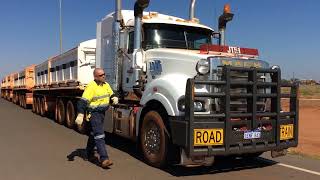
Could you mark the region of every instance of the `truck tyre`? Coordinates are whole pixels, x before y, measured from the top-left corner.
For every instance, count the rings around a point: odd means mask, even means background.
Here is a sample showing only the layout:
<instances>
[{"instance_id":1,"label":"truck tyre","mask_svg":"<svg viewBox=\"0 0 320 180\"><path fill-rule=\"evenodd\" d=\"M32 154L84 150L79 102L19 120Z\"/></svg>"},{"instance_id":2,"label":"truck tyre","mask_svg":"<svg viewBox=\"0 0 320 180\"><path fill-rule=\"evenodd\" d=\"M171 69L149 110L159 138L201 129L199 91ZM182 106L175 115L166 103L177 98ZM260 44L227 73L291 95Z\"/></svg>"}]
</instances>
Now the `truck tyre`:
<instances>
[{"instance_id":1,"label":"truck tyre","mask_svg":"<svg viewBox=\"0 0 320 180\"><path fill-rule=\"evenodd\" d=\"M20 105L23 109L24 107L24 96L22 95L20 95Z\"/></svg>"},{"instance_id":2,"label":"truck tyre","mask_svg":"<svg viewBox=\"0 0 320 180\"><path fill-rule=\"evenodd\" d=\"M26 96L24 95L22 95L22 106L25 110L27 108L26 101Z\"/></svg>"},{"instance_id":3,"label":"truck tyre","mask_svg":"<svg viewBox=\"0 0 320 180\"><path fill-rule=\"evenodd\" d=\"M13 103L14 101L14 104L18 104L18 96L15 92L13 99L14 99Z\"/></svg>"},{"instance_id":4,"label":"truck tyre","mask_svg":"<svg viewBox=\"0 0 320 180\"><path fill-rule=\"evenodd\" d=\"M20 95L20 105L23 109L23 95Z\"/></svg>"},{"instance_id":5,"label":"truck tyre","mask_svg":"<svg viewBox=\"0 0 320 180\"><path fill-rule=\"evenodd\" d=\"M141 128L141 134L140 139L141 147L145 160L151 165L158 168L164 167L166 165L167 161L169 143L169 139L167 133L165 123L164 125L163 119L159 113L155 111L151 111L147 112L143 119L142 125Z\"/></svg>"},{"instance_id":6,"label":"truck tyre","mask_svg":"<svg viewBox=\"0 0 320 180\"><path fill-rule=\"evenodd\" d=\"M15 105L16 103L16 94L14 92L13 97L13 101L12 101Z\"/></svg>"},{"instance_id":7,"label":"truck tyre","mask_svg":"<svg viewBox=\"0 0 320 180\"><path fill-rule=\"evenodd\" d=\"M39 114L40 114L40 106L41 104L40 101L41 103L40 99L41 101L40 97L37 97L36 100L36 113Z\"/></svg>"},{"instance_id":8,"label":"truck tyre","mask_svg":"<svg viewBox=\"0 0 320 180\"><path fill-rule=\"evenodd\" d=\"M66 118L66 123L67 127L72 128L74 127L75 123L75 117L76 119L75 115L76 117L75 112L75 108L73 103L70 99L67 103Z\"/></svg>"},{"instance_id":9,"label":"truck tyre","mask_svg":"<svg viewBox=\"0 0 320 180\"><path fill-rule=\"evenodd\" d=\"M34 96L33 99L32 103L33 101L32 106L32 112L35 113L36 111L36 107L35 103L36 105L36 100Z\"/></svg>"},{"instance_id":10,"label":"truck tyre","mask_svg":"<svg viewBox=\"0 0 320 180\"><path fill-rule=\"evenodd\" d=\"M18 95L18 103L21 108L22 106L22 100L21 95Z\"/></svg>"},{"instance_id":11,"label":"truck tyre","mask_svg":"<svg viewBox=\"0 0 320 180\"><path fill-rule=\"evenodd\" d=\"M57 120L56 118L57 123L62 124L65 122L65 115L66 115L65 111L66 113L64 103L62 99L60 99L58 100L57 109Z\"/></svg>"},{"instance_id":12,"label":"truck tyre","mask_svg":"<svg viewBox=\"0 0 320 180\"><path fill-rule=\"evenodd\" d=\"M41 116L45 116L45 112L46 114L45 109L45 98L43 97L44 98L40 98L40 106L39 104L40 110L40 114Z\"/></svg>"}]
</instances>

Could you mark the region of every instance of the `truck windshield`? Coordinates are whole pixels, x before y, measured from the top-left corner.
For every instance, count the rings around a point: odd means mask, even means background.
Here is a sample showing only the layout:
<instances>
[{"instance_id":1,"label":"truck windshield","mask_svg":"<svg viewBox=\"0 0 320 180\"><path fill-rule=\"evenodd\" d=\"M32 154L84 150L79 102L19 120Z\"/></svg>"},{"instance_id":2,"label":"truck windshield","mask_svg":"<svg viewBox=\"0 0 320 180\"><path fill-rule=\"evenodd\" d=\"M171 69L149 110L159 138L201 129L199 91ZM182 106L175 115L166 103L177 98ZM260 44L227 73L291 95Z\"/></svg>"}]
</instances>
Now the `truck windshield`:
<instances>
[{"instance_id":1,"label":"truck windshield","mask_svg":"<svg viewBox=\"0 0 320 180\"><path fill-rule=\"evenodd\" d=\"M198 50L200 49L200 45L205 44L211 44L211 39L212 31L208 29L202 29L204 28L186 26L169 24L144 24L144 37L143 48L147 50L147 49L160 48L174 48L183 49Z\"/></svg>"}]
</instances>

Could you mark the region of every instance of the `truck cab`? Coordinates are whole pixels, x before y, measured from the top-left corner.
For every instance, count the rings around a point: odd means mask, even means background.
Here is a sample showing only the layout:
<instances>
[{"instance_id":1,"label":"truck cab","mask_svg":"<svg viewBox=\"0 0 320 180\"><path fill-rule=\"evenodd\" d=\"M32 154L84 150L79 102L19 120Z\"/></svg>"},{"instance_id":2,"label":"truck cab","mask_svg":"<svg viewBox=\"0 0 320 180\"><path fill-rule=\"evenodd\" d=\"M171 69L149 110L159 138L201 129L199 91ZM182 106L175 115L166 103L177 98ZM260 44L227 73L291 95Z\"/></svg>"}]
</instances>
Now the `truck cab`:
<instances>
[{"instance_id":1,"label":"truck cab","mask_svg":"<svg viewBox=\"0 0 320 180\"><path fill-rule=\"evenodd\" d=\"M97 24L97 39L96 66L104 69L106 73L106 80L118 94L120 98L119 105L111 107L106 113L105 125L106 131L131 139L139 144L146 161L153 166L162 167L169 162L185 165L212 165L215 156L244 155L255 155L267 151L272 151L274 156L284 154L286 149L297 145L297 108L296 85L288 85L291 89L291 103L289 112L283 112L280 107L281 93L281 72L279 66L271 66L266 61L260 60L257 49L227 46L222 44L214 44L216 36L221 43L221 34L202 24L195 18L188 20L155 12L144 12L139 16L134 11L126 10L121 10L110 14ZM121 14L121 19L117 19L117 14Z\"/></svg>"}]
</instances>

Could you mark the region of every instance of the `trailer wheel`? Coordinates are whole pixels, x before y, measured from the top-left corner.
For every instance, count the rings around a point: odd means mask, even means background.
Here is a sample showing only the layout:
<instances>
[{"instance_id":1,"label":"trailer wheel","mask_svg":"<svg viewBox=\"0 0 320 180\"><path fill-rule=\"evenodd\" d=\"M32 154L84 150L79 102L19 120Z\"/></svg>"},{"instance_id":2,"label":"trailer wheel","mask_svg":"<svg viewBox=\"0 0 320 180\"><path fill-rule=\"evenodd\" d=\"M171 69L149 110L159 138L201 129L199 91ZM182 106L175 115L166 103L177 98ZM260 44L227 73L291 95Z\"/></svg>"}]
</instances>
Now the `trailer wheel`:
<instances>
[{"instance_id":1,"label":"trailer wheel","mask_svg":"<svg viewBox=\"0 0 320 180\"><path fill-rule=\"evenodd\" d=\"M16 94L14 92L13 97L12 103L13 102L15 105L16 103Z\"/></svg>"},{"instance_id":2,"label":"trailer wheel","mask_svg":"<svg viewBox=\"0 0 320 180\"><path fill-rule=\"evenodd\" d=\"M13 99L14 99L13 103L14 101L14 104L18 104L18 95L19 94L15 93Z\"/></svg>"},{"instance_id":3,"label":"trailer wheel","mask_svg":"<svg viewBox=\"0 0 320 180\"><path fill-rule=\"evenodd\" d=\"M60 99L58 100L57 109L57 117L56 115L57 119L56 118L57 122L57 123L62 124L64 124L65 120L66 113L64 112L66 112L65 109L64 103L62 99Z\"/></svg>"},{"instance_id":4,"label":"trailer wheel","mask_svg":"<svg viewBox=\"0 0 320 180\"><path fill-rule=\"evenodd\" d=\"M36 110L36 106L35 105L36 101L35 97L33 97L32 106L32 112L34 112L35 114Z\"/></svg>"},{"instance_id":5,"label":"trailer wheel","mask_svg":"<svg viewBox=\"0 0 320 180\"><path fill-rule=\"evenodd\" d=\"M23 95L20 95L20 105L23 109Z\"/></svg>"},{"instance_id":6,"label":"trailer wheel","mask_svg":"<svg viewBox=\"0 0 320 180\"><path fill-rule=\"evenodd\" d=\"M35 106L36 110L36 114L40 114L40 98L38 97L34 98L36 99L36 103Z\"/></svg>"},{"instance_id":7,"label":"trailer wheel","mask_svg":"<svg viewBox=\"0 0 320 180\"><path fill-rule=\"evenodd\" d=\"M18 95L18 104L21 108L22 105L21 100L21 95Z\"/></svg>"},{"instance_id":8,"label":"trailer wheel","mask_svg":"<svg viewBox=\"0 0 320 180\"><path fill-rule=\"evenodd\" d=\"M75 123L75 108L73 103L70 99L67 103L66 119L66 123L67 127L72 128L74 127Z\"/></svg>"},{"instance_id":9,"label":"trailer wheel","mask_svg":"<svg viewBox=\"0 0 320 180\"><path fill-rule=\"evenodd\" d=\"M160 168L166 165L168 153L169 143L169 139L167 134L165 125L163 121L163 119L159 113L155 111L149 111L144 117L142 124L141 130L141 134L140 139L141 147L145 160L152 166Z\"/></svg>"},{"instance_id":10,"label":"trailer wheel","mask_svg":"<svg viewBox=\"0 0 320 180\"><path fill-rule=\"evenodd\" d=\"M26 103L26 96L24 95L22 95L22 106L25 110L27 108Z\"/></svg>"},{"instance_id":11,"label":"trailer wheel","mask_svg":"<svg viewBox=\"0 0 320 180\"><path fill-rule=\"evenodd\" d=\"M44 98L40 98L39 102L40 102L39 108L40 106L40 114L41 116L45 116L45 112L46 114L45 109L45 98L43 97Z\"/></svg>"}]
</instances>

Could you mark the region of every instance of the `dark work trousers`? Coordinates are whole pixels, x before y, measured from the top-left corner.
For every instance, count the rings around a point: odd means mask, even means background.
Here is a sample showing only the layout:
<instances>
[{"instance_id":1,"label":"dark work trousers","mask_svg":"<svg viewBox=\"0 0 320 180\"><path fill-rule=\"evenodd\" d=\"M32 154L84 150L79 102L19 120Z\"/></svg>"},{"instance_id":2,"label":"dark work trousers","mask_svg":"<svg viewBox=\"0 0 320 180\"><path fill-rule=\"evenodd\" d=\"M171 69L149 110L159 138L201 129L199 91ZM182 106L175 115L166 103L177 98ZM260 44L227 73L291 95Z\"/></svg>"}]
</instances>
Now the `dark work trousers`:
<instances>
[{"instance_id":1,"label":"dark work trousers","mask_svg":"<svg viewBox=\"0 0 320 180\"><path fill-rule=\"evenodd\" d=\"M89 129L90 131L86 149L88 156L92 156L94 153L94 148L96 145L98 153L100 157L100 160L101 162L107 159L109 159L107 151L105 145L104 123L105 112L92 112L91 115Z\"/></svg>"}]
</instances>

